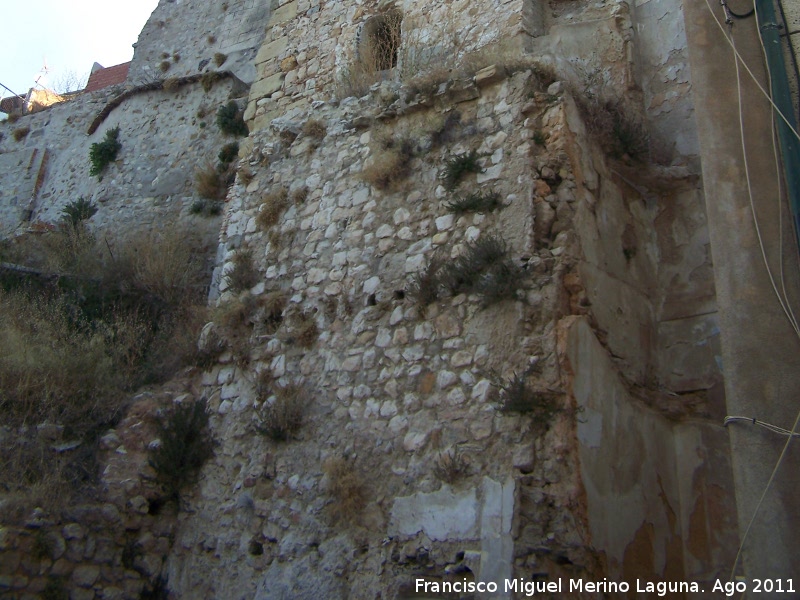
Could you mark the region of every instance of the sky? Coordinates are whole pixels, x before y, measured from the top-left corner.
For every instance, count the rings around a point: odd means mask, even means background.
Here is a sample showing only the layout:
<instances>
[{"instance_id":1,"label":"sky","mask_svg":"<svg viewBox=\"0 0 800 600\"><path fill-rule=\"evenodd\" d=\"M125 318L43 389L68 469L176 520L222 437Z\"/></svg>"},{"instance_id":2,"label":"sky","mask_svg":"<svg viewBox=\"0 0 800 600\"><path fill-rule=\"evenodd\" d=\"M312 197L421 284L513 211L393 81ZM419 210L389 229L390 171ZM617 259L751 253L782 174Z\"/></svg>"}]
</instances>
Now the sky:
<instances>
[{"instance_id":1,"label":"sky","mask_svg":"<svg viewBox=\"0 0 800 600\"><path fill-rule=\"evenodd\" d=\"M150 15L157 5L159 0L9 0L2 3L0 22L0 83L19 94L25 94L41 73L45 60L49 71L46 77L47 87L52 87L71 72L83 78L87 77L95 61L106 67L130 61L133 55L132 47ZM0 87L0 98L11 95L8 91Z\"/></svg>"}]
</instances>

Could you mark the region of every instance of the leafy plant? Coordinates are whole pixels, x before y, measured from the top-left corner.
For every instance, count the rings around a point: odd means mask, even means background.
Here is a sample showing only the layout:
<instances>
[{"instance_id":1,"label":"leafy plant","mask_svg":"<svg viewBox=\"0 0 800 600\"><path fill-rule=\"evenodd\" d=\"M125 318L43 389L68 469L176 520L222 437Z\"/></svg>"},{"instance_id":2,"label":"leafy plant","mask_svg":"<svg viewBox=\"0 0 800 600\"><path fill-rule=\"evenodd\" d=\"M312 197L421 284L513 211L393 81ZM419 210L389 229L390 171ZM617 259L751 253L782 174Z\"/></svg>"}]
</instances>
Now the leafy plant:
<instances>
[{"instance_id":1,"label":"leafy plant","mask_svg":"<svg viewBox=\"0 0 800 600\"><path fill-rule=\"evenodd\" d=\"M494 192L475 192L465 196L460 197L448 203L446 207L449 211L458 214L469 212L485 213L493 211L502 206L499 193Z\"/></svg>"},{"instance_id":2,"label":"leafy plant","mask_svg":"<svg viewBox=\"0 0 800 600\"><path fill-rule=\"evenodd\" d=\"M232 100L227 104L218 109L216 117L216 121L219 128L223 133L240 137L247 136L249 132L243 118L242 112L240 111L236 102Z\"/></svg>"},{"instance_id":3,"label":"leafy plant","mask_svg":"<svg viewBox=\"0 0 800 600\"><path fill-rule=\"evenodd\" d=\"M463 153L448 159L445 165L443 177L444 181L444 185L447 190L452 191L456 188L465 174L470 173L482 173L483 169L478 162L481 157L477 150L473 150L468 153Z\"/></svg>"},{"instance_id":4,"label":"leafy plant","mask_svg":"<svg viewBox=\"0 0 800 600\"><path fill-rule=\"evenodd\" d=\"M102 142L93 143L90 148L90 152L89 156L91 164L90 175L102 179L102 173L111 162L115 161L118 153L121 148L121 144L118 139L120 131L118 126L107 131Z\"/></svg>"},{"instance_id":5,"label":"leafy plant","mask_svg":"<svg viewBox=\"0 0 800 600\"><path fill-rule=\"evenodd\" d=\"M518 291L523 288L524 270L511 261L505 243L499 237L487 236L468 244L463 252L454 259L446 261L437 255L432 258L427 268L416 276L412 281L409 292L419 306L423 307L446 294L456 295L462 293L469 293L481 295L484 307L504 300L516 298Z\"/></svg>"},{"instance_id":6,"label":"leafy plant","mask_svg":"<svg viewBox=\"0 0 800 600\"><path fill-rule=\"evenodd\" d=\"M218 52L214 54L214 63L218 66L222 66L227 60L227 55L223 53Z\"/></svg>"},{"instance_id":7,"label":"leafy plant","mask_svg":"<svg viewBox=\"0 0 800 600\"><path fill-rule=\"evenodd\" d=\"M485 236L474 242L467 244L464 252L446 265L442 273L442 281L452 294L465 293L476 293L483 297L485 305L516 297L516 292L521 288L524 271L510 260L505 242L500 238L493 236Z\"/></svg>"},{"instance_id":8,"label":"leafy plant","mask_svg":"<svg viewBox=\"0 0 800 600\"><path fill-rule=\"evenodd\" d=\"M189 208L189 214L209 217L218 216L222 211L223 202L203 198L194 201Z\"/></svg>"},{"instance_id":9,"label":"leafy plant","mask_svg":"<svg viewBox=\"0 0 800 600\"><path fill-rule=\"evenodd\" d=\"M220 162L220 166L217 170L223 170L238 157L239 147L238 142L231 142L222 147L218 155L218 158Z\"/></svg>"},{"instance_id":10,"label":"leafy plant","mask_svg":"<svg viewBox=\"0 0 800 600\"><path fill-rule=\"evenodd\" d=\"M91 218L98 210L96 205L92 202L81 197L78 200L68 203L62 211L62 220L75 228L80 223Z\"/></svg>"},{"instance_id":11,"label":"leafy plant","mask_svg":"<svg viewBox=\"0 0 800 600\"><path fill-rule=\"evenodd\" d=\"M181 489L194 480L200 468L213 454L214 443L208 428L208 416L205 399L174 405L161 420L158 427L158 435L160 442L151 452L149 463L156 472L156 479L169 499L179 499Z\"/></svg>"}]
</instances>

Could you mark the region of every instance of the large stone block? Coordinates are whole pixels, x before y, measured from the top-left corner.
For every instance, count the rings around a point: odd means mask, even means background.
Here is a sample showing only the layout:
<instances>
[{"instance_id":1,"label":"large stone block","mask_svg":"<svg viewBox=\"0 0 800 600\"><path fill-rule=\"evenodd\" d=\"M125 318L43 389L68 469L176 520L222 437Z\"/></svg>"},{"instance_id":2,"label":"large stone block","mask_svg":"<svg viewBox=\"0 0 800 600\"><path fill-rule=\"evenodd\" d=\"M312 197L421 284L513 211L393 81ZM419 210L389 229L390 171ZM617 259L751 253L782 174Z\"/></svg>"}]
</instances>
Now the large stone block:
<instances>
[{"instance_id":1,"label":"large stone block","mask_svg":"<svg viewBox=\"0 0 800 600\"><path fill-rule=\"evenodd\" d=\"M255 59L255 64L259 65L270 60L278 57L281 53L285 51L288 45L288 37L285 36L262 45Z\"/></svg>"},{"instance_id":2,"label":"large stone block","mask_svg":"<svg viewBox=\"0 0 800 600\"><path fill-rule=\"evenodd\" d=\"M273 13L268 26L278 25L294 19L297 15L298 9L298 4L297 0L295 0L277 9Z\"/></svg>"},{"instance_id":3,"label":"large stone block","mask_svg":"<svg viewBox=\"0 0 800 600\"><path fill-rule=\"evenodd\" d=\"M281 72L256 82L252 87L250 93L250 99L257 99L270 96L282 88L285 75Z\"/></svg>"}]
</instances>

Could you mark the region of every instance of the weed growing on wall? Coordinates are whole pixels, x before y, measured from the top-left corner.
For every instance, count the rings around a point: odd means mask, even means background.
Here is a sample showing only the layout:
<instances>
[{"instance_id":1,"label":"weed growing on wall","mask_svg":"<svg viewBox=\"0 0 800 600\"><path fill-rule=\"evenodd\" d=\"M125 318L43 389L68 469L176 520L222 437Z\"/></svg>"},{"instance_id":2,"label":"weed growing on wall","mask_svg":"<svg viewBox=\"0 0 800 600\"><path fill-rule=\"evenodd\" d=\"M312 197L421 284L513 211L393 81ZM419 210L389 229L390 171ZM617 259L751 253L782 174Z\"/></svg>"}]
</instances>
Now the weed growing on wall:
<instances>
[{"instance_id":1,"label":"weed growing on wall","mask_svg":"<svg viewBox=\"0 0 800 600\"><path fill-rule=\"evenodd\" d=\"M370 162L362 169L361 178L375 188L382 191L395 191L401 182L408 177L410 170L410 165L415 153L414 143L410 138L393 136L389 135L379 141L379 146Z\"/></svg>"},{"instance_id":2,"label":"weed growing on wall","mask_svg":"<svg viewBox=\"0 0 800 600\"><path fill-rule=\"evenodd\" d=\"M511 260L505 242L497 237L488 235L466 245L462 253L450 260L446 260L440 255L434 255L427 267L413 278L409 288L409 293L419 306L423 308L429 304L446 295L455 295L463 293L480 295L484 307L501 301L517 299L519 290L524 289L525 271Z\"/></svg>"},{"instance_id":3,"label":"weed growing on wall","mask_svg":"<svg viewBox=\"0 0 800 600\"><path fill-rule=\"evenodd\" d=\"M479 163L481 156L475 149L467 153L456 155L446 161L442 177L445 188L449 191L454 191L466 173L481 173L483 170Z\"/></svg>"},{"instance_id":4,"label":"weed growing on wall","mask_svg":"<svg viewBox=\"0 0 800 600\"><path fill-rule=\"evenodd\" d=\"M271 393L260 390L259 396L263 403L258 412L258 419L255 425L257 431L275 441L286 441L301 427L307 401L303 388L295 384L282 387L276 387Z\"/></svg>"},{"instance_id":5,"label":"weed growing on wall","mask_svg":"<svg viewBox=\"0 0 800 600\"><path fill-rule=\"evenodd\" d=\"M24 139L28 135L30 131L30 127L21 127L13 130L12 136L17 143Z\"/></svg>"},{"instance_id":6,"label":"weed growing on wall","mask_svg":"<svg viewBox=\"0 0 800 600\"><path fill-rule=\"evenodd\" d=\"M169 499L179 499L181 489L193 482L202 466L213 454L214 442L208 428L208 416L205 399L182 403L173 406L160 421L158 429L158 438L160 442L151 452L149 463L156 472L156 479Z\"/></svg>"},{"instance_id":7,"label":"weed growing on wall","mask_svg":"<svg viewBox=\"0 0 800 600\"><path fill-rule=\"evenodd\" d=\"M527 380L527 374L519 374L515 372L511 378L505 381L499 380L495 383L500 389L500 411L505 412L510 412L531 415L537 422L545 424L549 423L555 415L563 410L558 402L559 397L556 393L544 390L536 391L529 386Z\"/></svg>"},{"instance_id":8,"label":"weed growing on wall","mask_svg":"<svg viewBox=\"0 0 800 600\"><path fill-rule=\"evenodd\" d=\"M229 288L235 292L240 292L248 290L258 283L258 272L253 263L253 258L252 251L245 249L238 249L234 255L231 269L226 276Z\"/></svg>"},{"instance_id":9,"label":"weed growing on wall","mask_svg":"<svg viewBox=\"0 0 800 600\"><path fill-rule=\"evenodd\" d=\"M238 142L231 142L222 147L218 155L219 163L218 170L222 171L226 170L231 163L238 157L239 147Z\"/></svg>"},{"instance_id":10,"label":"weed growing on wall","mask_svg":"<svg viewBox=\"0 0 800 600\"><path fill-rule=\"evenodd\" d=\"M98 210L96 205L92 202L81 197L78 200L68 203L62 211L62 219L71 226L75 228L82 222L91 218Z\"/></svg>"},{"instance_id":11,"label":"weed growing on wall","mask_svg":"<svg viewBox=\"0 0 800 600\"><path fill-rule=\"evenodd\" d=\"M434 465L434 474L439 480L451 485L469 474L470 466L468 461L458 446L454 446L439 455Z\"/></svg>"},{"instance_id":12,"label":"weed growing on wall","mask_svg":"<svg viewBox=\"0 0 800 600\"><path fill-rule=\"evenodd\" d=\"M226 134L240 137L247 136L249 132L243 118L242 112L240 111L236 102L232 100L227 104L218 109L216 117L216 123L221 131Z\"/></svg>"},{"instance_id":13,"label":"weed growing on wall","mask_svg":"<svg viewBox=\"0 0 800 600\"><path fill-rule=\"evenodd\" d=\"M120 131L119 126L107 131L102 142L93 143L90 148L90 152L89 156L91 164L90 175L96 176L102 181L102 175L106 168L111 162L115 161L118 153L121 148L121 144L118 139Z\"/></svg>"},{"instance_id":14,"label":"weed growing on wall","mask_svg":"<svg viewBox=\"0 0 800 600\"><path fill-rule=\"evenodd\" d=\"M335 456L326 460L322 466L327 479L327 490L332 500L328 507L329 514L335 522L344 523L353 523L359 518L366 504L367 497L364 483L362 478L357 471L352 461L340 456Z\"/></svg>"},{"instance_id":15,"label":"weed growing on wall","mask_svg":"<svg viewBox=\"0 0 800 600\"><path fill-rule=\"evenodd\" d=\"M497 192L475 192L464 196L459 197L449 202L446 206L447 210L456 214L461 214L469 212L484 213L491 212L501 207L500 196Z\"/></svg>"},{"instance_id":16,"label":"weed growing on wall","mask_svg":"<svg viewBox=\"0 0 800 600\"><path fill-rule=\"evenodd\" d=\"M265 231L277 224L283 212L288 206L289 191L283 187L276 187L263 197L259 211L256 216L256 224L260 230Z\"/></svg>"}]
</instances>

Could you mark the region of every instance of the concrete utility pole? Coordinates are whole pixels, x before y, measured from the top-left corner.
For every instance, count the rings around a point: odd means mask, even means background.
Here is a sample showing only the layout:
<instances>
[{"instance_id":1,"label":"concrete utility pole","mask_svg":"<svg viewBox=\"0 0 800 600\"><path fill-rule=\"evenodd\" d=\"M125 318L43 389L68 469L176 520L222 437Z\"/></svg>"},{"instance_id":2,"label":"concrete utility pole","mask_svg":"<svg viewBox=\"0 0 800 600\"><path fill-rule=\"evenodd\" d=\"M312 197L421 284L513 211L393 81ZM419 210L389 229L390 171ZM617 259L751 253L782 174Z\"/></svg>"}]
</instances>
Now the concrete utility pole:
<instances>
[{"instance_id":1,"label":"concrete utility pole","mask_svg":"<svg viewBox=\"0 0 800 600\"><path fill-rule=\"evenodd\" d=\"M764 89L769 86L755 18L733 19L732 27L725 23L725 11L717 2L701 0L683 3L699 137L703 156L702 171L720 318L727 410L729 415L746 416L791 429L800 408L800 341L777 297L762 255L762 245L778 291L784 286L780 279L783 271L789 306L800 312L800 271L787 203L777 204L781 193L773 147L771 106L766 98L740 64L738 77L731 40ZM758 511L759 503L788 438L744 422L729 425L740 538L746 537L737 571L752 582L754 578L791 578L800 575L800 508L796 495L800 485L800 439L792 442Z\"/></svg>"}]
</instances>

